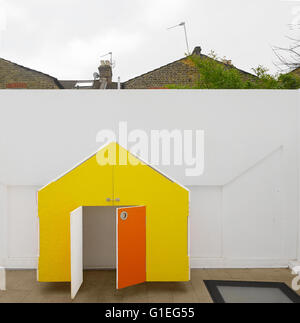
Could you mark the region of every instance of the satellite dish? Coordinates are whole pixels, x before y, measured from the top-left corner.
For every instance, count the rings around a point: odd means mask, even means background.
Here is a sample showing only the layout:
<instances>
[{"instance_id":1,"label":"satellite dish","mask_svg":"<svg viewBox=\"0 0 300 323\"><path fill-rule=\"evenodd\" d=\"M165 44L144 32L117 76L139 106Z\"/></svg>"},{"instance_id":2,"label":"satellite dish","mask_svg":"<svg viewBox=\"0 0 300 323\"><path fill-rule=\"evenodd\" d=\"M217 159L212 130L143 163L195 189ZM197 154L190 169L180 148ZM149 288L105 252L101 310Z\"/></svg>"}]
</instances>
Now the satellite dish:
<instances>
[{"instance_id":1,"label":"satellite dish","mask_svg":"<svg viewBox=\"0 0 300 323\"><path fill-rule=\"evenodd\" d=\"M100 78L100 75L96 72L94 72L93 75L94 80L96 80Z\"/></svg>"}]
</instances>

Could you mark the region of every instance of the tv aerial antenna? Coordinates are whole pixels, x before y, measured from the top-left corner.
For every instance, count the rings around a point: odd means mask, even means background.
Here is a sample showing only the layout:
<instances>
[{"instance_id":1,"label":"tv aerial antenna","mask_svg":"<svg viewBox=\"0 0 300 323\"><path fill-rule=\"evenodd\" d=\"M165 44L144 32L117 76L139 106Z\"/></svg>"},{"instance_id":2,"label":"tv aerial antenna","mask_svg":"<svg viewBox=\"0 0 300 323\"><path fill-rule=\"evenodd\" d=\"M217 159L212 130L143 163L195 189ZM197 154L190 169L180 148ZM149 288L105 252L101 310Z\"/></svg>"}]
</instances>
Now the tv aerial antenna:
<instances>
[{"instance_id":1,"label":"tv aerial antenna","mask_svg":"<svg viewBox=\"0 0 300 323\"><path fill-rule=\"evenodd\" d=\"M185 39L187 50L187 54L190 55L191 55L190 48L189 50L189 45L187 33L186 24L185 22L181 22L180 24L167 28L167 30L173 29L177 27L183 27L184 29Z\"/></svg>"},{"instance_id":2,"label":"tv aerial antenna","mask_svg":"<svg viewBox=\"0 0 300 323\"><path fill-rule=\"evenodd\" d=\"M110 58L109 63L110 61L110 65L113 69L114 67L115 69L116 63L113 59L113 53L111 52L108 53L101 56L99 57L101 58L109 56Z\"/></svg>"}]
</instances>

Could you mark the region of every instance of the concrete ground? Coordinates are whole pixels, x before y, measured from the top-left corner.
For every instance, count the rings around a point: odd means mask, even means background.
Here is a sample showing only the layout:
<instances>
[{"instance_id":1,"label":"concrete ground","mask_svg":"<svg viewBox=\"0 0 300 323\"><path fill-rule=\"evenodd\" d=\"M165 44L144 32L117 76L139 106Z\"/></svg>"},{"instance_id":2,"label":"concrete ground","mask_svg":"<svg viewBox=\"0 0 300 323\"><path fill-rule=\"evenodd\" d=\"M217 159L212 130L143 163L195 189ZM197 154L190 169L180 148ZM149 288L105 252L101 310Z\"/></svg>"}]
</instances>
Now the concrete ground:
<instances>
[{"instance_id":1,"label":"concrete ground","mask_svg":"<svg viewBox=\"0 0 300 323\"><path fill-rule=\"evenodd\" d=\"M191 269L191 282L173 283L147 283L127 288L119 291L115 290L115 271L84 271L84 282L75 300L71 301L70 296L70 283L40 283L36 281L36 271L32 270L7 270L7 291L0 291L0 303L10 303L14 302L31 303L71 303L93 302L104 303L133 303L137 302L146 303L211 303L212 301L204 284L203 280L231 280L254 281L264 281L283 282L290 286L294 277L288 269Z\"/></svg>"}]
</instances>

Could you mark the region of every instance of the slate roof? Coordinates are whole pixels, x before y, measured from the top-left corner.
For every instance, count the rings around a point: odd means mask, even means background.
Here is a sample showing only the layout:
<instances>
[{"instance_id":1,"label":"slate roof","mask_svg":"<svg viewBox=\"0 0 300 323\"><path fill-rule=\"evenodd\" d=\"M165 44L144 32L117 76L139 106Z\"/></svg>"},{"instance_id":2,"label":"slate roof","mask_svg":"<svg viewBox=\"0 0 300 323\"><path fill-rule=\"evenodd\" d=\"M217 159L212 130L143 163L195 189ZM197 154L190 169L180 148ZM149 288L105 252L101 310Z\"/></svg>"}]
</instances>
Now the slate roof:
<instances>
[{"instance_id":1,"label":"slate roof","mask_svg":"<svg viewBox=\"0 0 300 323\"><path fill-rule=\"evenodd\" d=\"M24 66L11 61L5 59L0 57L0 60L14 65L25 70L37 73L49 78L53 80L56 85L61 89L63 89L63 87L61 83L54 77L50 76L52 75L46 74L41 72Z\"/></svg>"}]
</instances>

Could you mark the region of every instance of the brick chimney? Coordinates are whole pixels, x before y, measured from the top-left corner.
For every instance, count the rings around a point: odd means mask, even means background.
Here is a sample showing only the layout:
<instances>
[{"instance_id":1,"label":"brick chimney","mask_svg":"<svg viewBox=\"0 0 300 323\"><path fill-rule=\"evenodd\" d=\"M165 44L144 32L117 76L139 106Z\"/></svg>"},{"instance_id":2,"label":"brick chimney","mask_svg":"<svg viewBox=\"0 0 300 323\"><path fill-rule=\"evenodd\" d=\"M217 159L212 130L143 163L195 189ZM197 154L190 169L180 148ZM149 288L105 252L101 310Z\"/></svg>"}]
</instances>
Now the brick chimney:
<instances>
[{"instance_id":1,"label":"brick chimney","mask_svg":"<svg viewBox=\"0 0 300 323\"><path fill-rule=\"evenodd\" d=\"M102 81L106 81L107 83L111 83L112 81L112 69L111 62L109 61L101 61L101 63L98 69L99 70L100 80Z\"/></svg>"}]
</instances>

